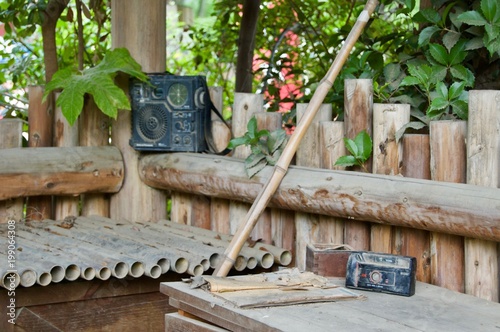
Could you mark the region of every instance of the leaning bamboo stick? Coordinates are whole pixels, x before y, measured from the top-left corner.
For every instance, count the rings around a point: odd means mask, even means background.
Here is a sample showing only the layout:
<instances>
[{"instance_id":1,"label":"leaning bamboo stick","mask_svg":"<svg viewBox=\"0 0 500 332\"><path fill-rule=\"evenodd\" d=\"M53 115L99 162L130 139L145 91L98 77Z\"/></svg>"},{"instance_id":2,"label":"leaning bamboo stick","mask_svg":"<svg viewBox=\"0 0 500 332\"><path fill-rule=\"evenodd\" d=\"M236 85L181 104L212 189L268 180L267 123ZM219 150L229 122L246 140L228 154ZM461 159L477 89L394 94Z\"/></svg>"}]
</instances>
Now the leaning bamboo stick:
<instances>
[{"instance_id":1,"label":"leaning bamboo stick","mask_svg":"<svg viewBox=\"0 0 500 332\"><path fill-rule=\"evenodd\" d=\"M300 142L303 137L341 69L354 45L378 3L378 0L368 0L364 9L359 16L354 26L326 75L321 82L314 94L307 108L304 116L298 124L296 128L275 167L271 177L255 200L246 216L246 220L240 225L224 255L223 261L215 270L213 275L218 276L226 276L233 265L235 259L244 243L253 229L259 217L269 202L284 176Z\"/></svg>"}]
</instances>

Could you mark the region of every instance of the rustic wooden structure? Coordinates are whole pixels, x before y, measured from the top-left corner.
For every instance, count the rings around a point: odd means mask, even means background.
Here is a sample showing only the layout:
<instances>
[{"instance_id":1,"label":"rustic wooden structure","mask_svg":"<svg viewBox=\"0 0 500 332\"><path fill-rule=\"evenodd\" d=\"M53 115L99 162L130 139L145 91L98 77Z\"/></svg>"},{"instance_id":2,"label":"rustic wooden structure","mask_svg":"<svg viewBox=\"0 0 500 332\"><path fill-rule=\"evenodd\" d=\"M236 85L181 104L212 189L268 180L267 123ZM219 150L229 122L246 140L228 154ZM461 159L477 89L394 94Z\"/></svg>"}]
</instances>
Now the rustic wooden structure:
<instances>
[{"instance_id":1,"label":"rustic wooden structure","mask_svg":"<svg viewBox=\"0 0 500 332\"><path fill-rule=\"evenodd\" d=\"M450 330L463 332L474 331L493 331L500 325L500 304L491 302L468 295L458 293L429 284L417 283L416 294L410 298L357 290L355 292L366 296L366 300L344 300L335 302L315 303L287 306L273 306L261 308L240 308L237 301L230 301L213 293L198 289L190 289L189 284L178 282L161 283L161 291L170 298L170 305L178 309L179 313L170 313L165 316L165 331L181 332L186 331L308 331L314 332L333 331L364 331L376 329L394 331L446 331ZM233 291L240 294L239 299L246 299L258 296L259 290ZM343 285L343 279L333 279L339 286Z\"/></svg>"}]
</instances>

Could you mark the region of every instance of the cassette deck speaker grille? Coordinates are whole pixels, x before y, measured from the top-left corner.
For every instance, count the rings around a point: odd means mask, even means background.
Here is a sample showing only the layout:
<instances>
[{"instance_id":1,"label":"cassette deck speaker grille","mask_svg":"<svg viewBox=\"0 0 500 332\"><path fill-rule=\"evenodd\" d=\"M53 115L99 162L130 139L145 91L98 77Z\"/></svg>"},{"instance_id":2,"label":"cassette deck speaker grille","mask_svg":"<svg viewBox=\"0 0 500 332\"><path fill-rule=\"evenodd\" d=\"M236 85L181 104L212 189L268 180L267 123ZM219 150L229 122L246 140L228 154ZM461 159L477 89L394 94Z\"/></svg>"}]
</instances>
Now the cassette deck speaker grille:
<instances>
[{"instance_id":1,"label":"cassette deck speaker grille","mask_svg":"<svg viewBox=\"0 0 500 332\"><path fill-rule=\"evenodd\" d=\"M168 118L167 110L160 105L146 105L140 109L138 113L137 124L137 128L140 134L145 140L152 141L156 141L164 138L167 132Z\"/></svg>"}]
</instances>

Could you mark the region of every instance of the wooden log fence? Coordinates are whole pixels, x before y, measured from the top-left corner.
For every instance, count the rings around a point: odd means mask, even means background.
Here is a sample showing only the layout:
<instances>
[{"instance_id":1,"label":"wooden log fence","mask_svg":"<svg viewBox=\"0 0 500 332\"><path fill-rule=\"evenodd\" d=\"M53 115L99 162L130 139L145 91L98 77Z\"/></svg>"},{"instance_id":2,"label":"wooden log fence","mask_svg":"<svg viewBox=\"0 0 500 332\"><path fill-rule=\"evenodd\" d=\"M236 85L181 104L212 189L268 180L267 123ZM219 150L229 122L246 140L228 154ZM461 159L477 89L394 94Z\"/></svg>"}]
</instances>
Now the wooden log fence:
<instances>
[{"instance_id":1,"label":"wooden log fence","mask_svg":"<svg viewBox=\"0 0 500 332\"><path fill-rule=\"evenodd\" d=\"M255 234L261 241L280 246L292 252L296 259L293 265L300 266L305 243L348 244L359 250L376 250L381 241L373 236L379 226L391 231L382 236L385 247L379 250L400 254L416 256L418 261L417 279L498 302L499 277L500 208L499 181L500 128L498 91L471 92L469 122L431 122L429 134L407 135L392 149L388 143L394 144L394 133L408 118L388 126L387 121L379 121L382 135L375 139L377 126L372 126L373 107L369 80L354 80L346 83L346 122L331 121L328 115L318 121L311 136L314 143L320 142L316 153L310 154L310 144L304 144L297 156L309 167L291 166L270 203L261 227L257 226ZM169 193L178 198L172 215L185 216L175 221L231 234L239 220L234 213L235 206L246 206L254 201L272 171L268 166L251 180L247 177L242 159L201 154L175 153L143 155L137 164L138 179L149 187ZM0 200L28 197L113 193L119 192L124 182L124 161L120 150L112 146L9 148L0 150ZM346 154L342 139L344 135L353 138L353 127L370 132L375 142L374 160L366 165L376 174L339 169L333 165L337 158ZM263 112L253 110L256 102L262 108L262 103L240 94L238 107L258 115L259 128L274 128L276 121ZM389 158L389 152L395 155L391 162L378 164L377 158ZM222 130L224 138L219 144L229 139L227 131ZM247 154L240 150L235 156L242 158ZM226 127L214 125L214 131ZM359 114L367 115L360 123ZM106 207L97 209L107 214Z\"/></svg>"},{"instance_id":2,"label":"wooden log fence","mask_svg":"<svg viewBox=\"0 0 500 332\"><path fill-rule=\"evenodd\" d=\"M498 189L462 184L443 183L434 181L406 178L398 176L378 175L354 172L326 170L291 166L281 185L271 199L270 206L302 212L327 215L391 225L416 228L496 241L500 241L500 197ZM251 180L247 178L242 161L226 157L183 153L145 156L140 162L141 179L147 184L155 188L173 190L246 202L253 201L271 172L271 168L267 167Z\"/></svg>"},{"instance_id":3,"label":"wooden log fence","mask_svg":"<svg viewBox=\"0 0 500 332\"><path fill-rule=\"evenodd\" d=\"M54 147L40 148L22 148L0 149L0 181L1 185L0 200L22 197L45 195L77 195L88 192L103 193L115 193L119 191L124 179L124 169L123 160L119 150L115 147L78 147L58 148Z\"/></svg>"}]
</instances>

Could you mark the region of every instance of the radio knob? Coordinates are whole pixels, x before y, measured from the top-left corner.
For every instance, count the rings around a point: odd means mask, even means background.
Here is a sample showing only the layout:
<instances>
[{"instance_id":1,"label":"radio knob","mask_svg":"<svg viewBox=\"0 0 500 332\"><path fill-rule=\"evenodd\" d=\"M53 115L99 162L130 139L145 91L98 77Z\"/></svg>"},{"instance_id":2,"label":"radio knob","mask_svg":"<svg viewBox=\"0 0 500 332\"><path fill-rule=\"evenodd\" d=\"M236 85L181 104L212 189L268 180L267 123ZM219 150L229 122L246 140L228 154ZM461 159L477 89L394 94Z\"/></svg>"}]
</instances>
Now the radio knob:
<instances>
[{"instance_id":1,"label":"radio knob","mask_svg":"<svg viewBox=\"0 0 500 332\"><path fill-rule=\"evenodd\" d=\"M382 279L382 276L380 272L378 271L374 271L370 273L370 280L374 283L380 283Z\"/></svg>"}]
</instances>

